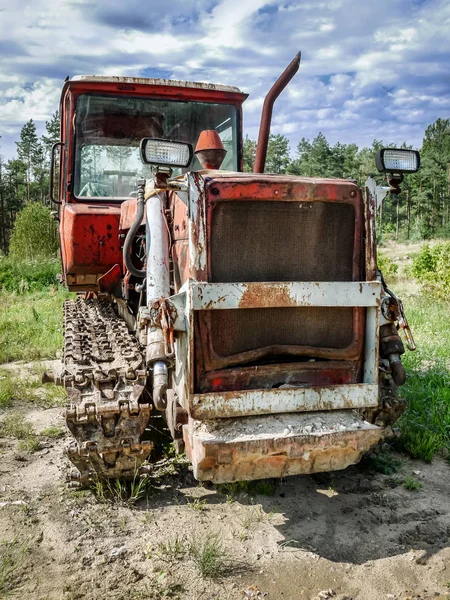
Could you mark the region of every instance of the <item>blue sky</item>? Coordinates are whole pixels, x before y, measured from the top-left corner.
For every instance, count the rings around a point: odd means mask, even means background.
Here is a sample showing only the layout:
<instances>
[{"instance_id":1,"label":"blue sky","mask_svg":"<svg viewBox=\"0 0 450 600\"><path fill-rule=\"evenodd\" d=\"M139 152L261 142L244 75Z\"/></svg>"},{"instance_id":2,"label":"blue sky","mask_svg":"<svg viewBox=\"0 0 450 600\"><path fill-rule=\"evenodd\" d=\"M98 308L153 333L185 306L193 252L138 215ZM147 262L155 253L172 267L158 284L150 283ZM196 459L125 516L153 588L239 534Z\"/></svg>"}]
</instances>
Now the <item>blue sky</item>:
<instances>
[{"instance_id":1,"label":"blue sky","mask_svg":"<svg viewBox=\"0 0 450 600\"><path fill-rule=\"evenodd\" d=\"M57 108L63 80L66 75L87 74L162 77L236 85L251 95L244 105L244 131L256 139L263 98L270 86L298 50L302 50L302 63L299 72L275 105L272 132L288 135L293 153L301 137L313 138L321 130L330 141L370 145L374 138L420 146L425 128L438 117L450 118L450 0L291 0L272 2L265 0L108 0L0 0L0 117L1 153L7 158L13 157L21 126L32 117L42 132L45 122Z\"/></svg>"}]
</instances>

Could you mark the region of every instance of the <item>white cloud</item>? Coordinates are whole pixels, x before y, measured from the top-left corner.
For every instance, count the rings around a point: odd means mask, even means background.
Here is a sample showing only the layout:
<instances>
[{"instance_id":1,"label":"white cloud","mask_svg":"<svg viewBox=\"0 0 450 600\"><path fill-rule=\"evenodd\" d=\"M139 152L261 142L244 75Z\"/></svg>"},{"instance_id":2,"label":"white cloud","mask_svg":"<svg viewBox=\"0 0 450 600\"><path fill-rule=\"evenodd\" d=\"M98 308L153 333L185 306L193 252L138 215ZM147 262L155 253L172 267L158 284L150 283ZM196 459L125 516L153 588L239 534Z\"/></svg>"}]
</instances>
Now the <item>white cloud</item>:
<instances>
[{"instance_id":1,"label":"white cloud","mask_svg":"<svg viewBox=\"0 0 450 600\"><path fill-rule=\"evenodd\" d=\"M288 134L293 148L302 136L313 137L321 130L332 141L370 143L374 137L419 145L426 126L438 117L449 117L450 3L446 0L379 0L375 3L357 0L174 0L170 2L128 0L125 4L120 0L15 0L0 0L0 50L3 58L0 68L0 128L4 154L11 154L22 124L32 117L41 127L57 108L63 76L83 73L148 76L163 74L172 78L234 84L251 95L244 108L246 132L256 138L264 95L300 46L303 52L301 70L274 106L273 132Z\"/></svg>"}]
</instances>

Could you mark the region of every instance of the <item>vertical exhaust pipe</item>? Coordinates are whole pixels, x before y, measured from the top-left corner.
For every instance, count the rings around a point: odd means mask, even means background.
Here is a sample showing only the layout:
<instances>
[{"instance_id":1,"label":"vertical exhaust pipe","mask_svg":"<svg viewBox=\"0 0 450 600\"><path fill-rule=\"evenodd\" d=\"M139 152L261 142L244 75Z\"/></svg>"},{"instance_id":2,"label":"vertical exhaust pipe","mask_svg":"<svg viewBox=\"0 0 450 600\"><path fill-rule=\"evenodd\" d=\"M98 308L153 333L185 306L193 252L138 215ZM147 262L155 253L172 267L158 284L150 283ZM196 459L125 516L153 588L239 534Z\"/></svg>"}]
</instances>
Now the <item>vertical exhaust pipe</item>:
<instances>
[{"instance_id":1,"label":"vertical exhaust pipe","mask_svg":"<svg viewBox=\"0 0 450 600\"><path fill-rule=\"evenodd\" d=\"M264 101L257 145L255 160L253 170L256 173L263 173L265 166L272 114L273 105L275 101L299 69L301 56L301 52L298 53L273 85L266 97Z\"/></svg>"}]
</instances>

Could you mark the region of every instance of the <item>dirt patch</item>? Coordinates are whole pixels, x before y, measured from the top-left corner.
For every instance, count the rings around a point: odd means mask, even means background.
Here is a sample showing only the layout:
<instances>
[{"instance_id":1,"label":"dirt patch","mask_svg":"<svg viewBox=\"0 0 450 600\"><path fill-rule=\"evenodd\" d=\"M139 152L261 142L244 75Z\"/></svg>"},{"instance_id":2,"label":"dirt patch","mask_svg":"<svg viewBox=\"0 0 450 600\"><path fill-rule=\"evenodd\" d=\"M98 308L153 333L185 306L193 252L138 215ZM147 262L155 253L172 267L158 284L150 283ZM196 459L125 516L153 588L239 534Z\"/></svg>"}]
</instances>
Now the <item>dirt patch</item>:
<instances>
[{"instance_id":1,"label":"dirt patch","mask_svg":"<svg viewBox=\"0 0 450 600\"><path fill-rule=\"evenodd\" d=\"M400 456L402 468L396 475L371 474L362 466L328 474L293 477L269 487L272 496L253 495L228 487L207 489L196 482L186 466L177 475L168 474L158 480L145 498L133 506L100 502L92 492L72 491L64 481L70 467L63 451L68 439L44 440L42 449L33 453L19 451L15 439L0 439L0 557L15 556L16 568L6 585L11 598L32 598L37 600L82 599L138 600L142 598L225 599L260 598L279 599L348 598L358 600L447 598L450 569L449 463L440 458L429 465ZM60 409L33 410L26 414L37 432L61 425ZM424 487L410 492L401 484L406 475L413 475ZM211 565L216 579L200 575L204 565Z\"/></svg>"}]
</instances>

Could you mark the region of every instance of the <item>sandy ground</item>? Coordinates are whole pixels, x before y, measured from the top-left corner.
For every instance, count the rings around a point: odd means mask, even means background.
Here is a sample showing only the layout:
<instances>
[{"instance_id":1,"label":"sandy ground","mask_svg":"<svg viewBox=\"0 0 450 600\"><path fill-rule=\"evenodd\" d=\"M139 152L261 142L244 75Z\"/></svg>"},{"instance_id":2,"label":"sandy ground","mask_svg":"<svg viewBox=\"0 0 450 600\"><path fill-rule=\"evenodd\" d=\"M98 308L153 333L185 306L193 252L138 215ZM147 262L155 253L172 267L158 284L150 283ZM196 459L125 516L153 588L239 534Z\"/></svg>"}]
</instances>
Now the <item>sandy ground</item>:
<instances>
[{"instance_id":1,"label":"sandy ground","mask_svg":"<svg viewBox=\"0 0 450 600\"><path fill-rule=\"evenodd\" d=\"M327 598L361 600L450 598L450 503L450 464L441 458L429 465L401 456L402 470L394 475L371 474L362 466L323 475L294 477L278 483L274 495L252 497L244 493L231 498L213 488L204 488L193 479L188 467L182 467L178 475L166 475L156 481L147 498L132 506L100 502L91 491L81 493L68 488L64 478L70 467L63 451L68 438L44 442L42 450L32 453L18 451L16 439L0 439L0 556L4 570L9 551L15 553L15 567L8 597L33 600L86 599L128 600L169 598L217 600L251 598L312 600ZM192 540L201 540L211 533L216 533L228 552L224 572L216 581L201 577L189 556L182 551L173 557L164 549L178 538L182 548ZM26 411L37 432L52 425L64 426L61 409L35 410ZM414 474L424 484L421 490L407 491L401 483L406 474ZM0 567L0 598L2 594L2 571Z\"/></svg>"}]
</instances>

